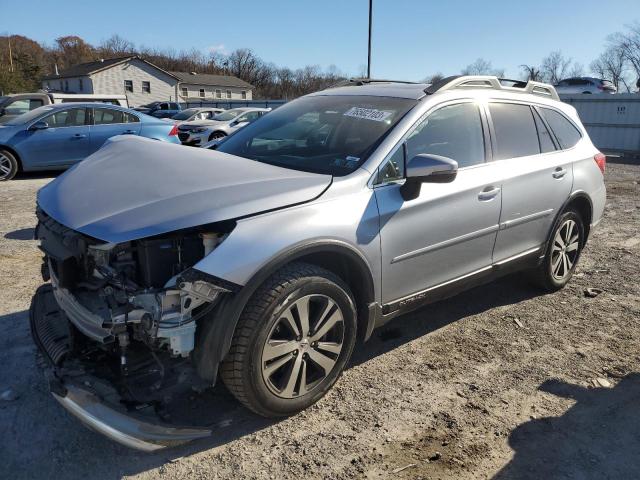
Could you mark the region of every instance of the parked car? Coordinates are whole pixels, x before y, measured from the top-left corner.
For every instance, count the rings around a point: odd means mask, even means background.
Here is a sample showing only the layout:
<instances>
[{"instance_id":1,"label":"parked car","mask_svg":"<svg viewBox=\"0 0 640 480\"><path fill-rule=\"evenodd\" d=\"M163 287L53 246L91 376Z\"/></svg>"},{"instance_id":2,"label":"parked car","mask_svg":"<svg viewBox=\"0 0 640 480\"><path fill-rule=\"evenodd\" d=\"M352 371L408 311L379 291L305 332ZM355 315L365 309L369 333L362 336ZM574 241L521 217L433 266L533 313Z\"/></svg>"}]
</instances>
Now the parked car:
<instances>
[{"instance_id":1,"label":"parked car","mask_svg":"<svg viewBox=\"0 0 640 480\"><path fill-rule=\"evenodd\" d=\"M564 94L614 94L618 91L611 81L589 77L577 77L561 80L555 87L557 92Z\"/></svg>"},{"instance_id":2,"label":"parked car","mask_svg":"<svg viewBox=\"0 0 640 480\"><path fill-rule=\"evenodd\" d=\"M18 171L55 170L67 168L95 152L111 137L118 135L136 135L172 143L178 143L176 126L133 110L100 103L74 103L73 105L65 104L58 104L40 107L16 117L0 126L0 181L12 179Z\"/></svg>"},{"instance_id":3,"label":"parked car","mask_svg":"<svg viewBox=\"0 0 640 480\"><path fill-rule=\"evenodd\" d=\"M219 376L239 402L263 417L291 415L317 402L335 383L348 362L358 337L366 341L374 330L399 315L510 272L525 270L546 292L561 289L569 282L591 230L600 222L605 204L604 157L593 145L574 108L560 101L552 86L529 81L523 88L503 87L497 77L450 77L431 85L367 80L314 93L290 102L218 143L217 150L185 149L139 138L119 138L39 191L37 238L44 253L43 278L51 281L36 292L30 312L34 339L56 368L50 384L56 399L92 428L136 449L151 450L212 434L208 429L185 429L138 417L146 411L170 411L170 398L181 384L186 389L211 387ZM123 405L137 414L127 418ZM62 332L72 329L73 343Z\"/></svg>"},{"instance_id":4,"label":"parked car","mask_svg":"<svg viewBox=\"0 0 640 480\"><path fill-rule=\"evenodd\" d=\"M178 128L178 135L180 140L184 145L201 146L210 141L221 139L242 128L248 125L270 111L272 110L268 108L234 108L223 112L208 120L188 122L181 124Z\"/></svg>"},{"instance_id":5,"label":"parked car","mask_svg":"<svg viewBox=\"0 0 640 480\"><path fill-rule=\"evenodd\" d=\"M226 110L219 108L204 107L200 108L188 108L165 120L171 121L175 124L181 124L187 122L203 120L210 120L215 116L225 111Z\"/></svg>"},{"instance_id":6,"label":"parked car","mask_svg":"<svg viewBox=\"0 0 640 480\"><path fill-rule=\"evenodd\" d=\"M0 96L0 124L5 123L17 116L39 107L52 104L78 102L97 102L108 103L128 108L128 103L125 95L72 94L67 94L51 92L37 92L35 93L25 93Z\"/></svg>"},{"instance_id":7,"label":"parked car","mask_svg":"<svg viewBox=\"0 0 640 480\"><path fill-rule=\"evenodd\" d=\"M181 107L178 103L174 102L161 102L157 101L138 107L134 108L134 110L138 111L157 118L170 118L182 111Z\"/></svg>"}]
</instances>

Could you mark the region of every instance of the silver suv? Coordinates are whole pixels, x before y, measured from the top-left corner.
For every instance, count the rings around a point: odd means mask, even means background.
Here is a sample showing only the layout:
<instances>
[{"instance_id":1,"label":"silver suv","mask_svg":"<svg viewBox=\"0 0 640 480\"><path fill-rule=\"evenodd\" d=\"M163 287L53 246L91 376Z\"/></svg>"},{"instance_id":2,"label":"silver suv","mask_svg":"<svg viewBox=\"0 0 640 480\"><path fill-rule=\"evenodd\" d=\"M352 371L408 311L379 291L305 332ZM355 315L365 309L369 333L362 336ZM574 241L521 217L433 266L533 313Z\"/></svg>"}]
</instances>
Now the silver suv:
<instances>
[{"instance_id":1,"label":"silver suv","mask_svg":"<svg viewBox=\"0 0 640 480\"><path fill-rule=\"evenodd\" d=\"M605 157L594 148L573 107L560 102L552 86L531 82L508 87L495 77L449 77L432 85L357 80L292 101L218 143L215 150L183 148L136 137L116 137L99 151L39 191L37 236L45 253L43 277L52 281L38 290L30 312L34 338L56 369L51 385L55 398L91 427L127 445L147 451L211 433L205 429L182 429L125 415L122 404L138 412L168 412L180 390L213 386L218 376L241 403L260 415L275 417L293 414L317 402L335 383L348 362L358 337L366 341L375 329L400 314L515 270L525 270L546 291L561 289L570 279L591 230L601 219L605 203Z\"/></svg>"}]
</instances>

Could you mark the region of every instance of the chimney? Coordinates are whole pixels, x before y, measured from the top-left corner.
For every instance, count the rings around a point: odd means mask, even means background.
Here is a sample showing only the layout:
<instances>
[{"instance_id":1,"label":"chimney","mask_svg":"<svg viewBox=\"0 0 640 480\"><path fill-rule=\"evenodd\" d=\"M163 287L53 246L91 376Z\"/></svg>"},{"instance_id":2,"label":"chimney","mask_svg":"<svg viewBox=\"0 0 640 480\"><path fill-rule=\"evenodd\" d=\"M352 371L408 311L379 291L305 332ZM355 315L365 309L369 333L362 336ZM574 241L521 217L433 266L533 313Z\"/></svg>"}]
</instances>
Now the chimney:
<instances>
[{"instance_id":1,"label":"chimney","mask_svg":"<svg viewBox=\"0 0 640 480\"><path fill-rule=\"evenodd\" d=\"M54 64L55 75L58 76L59 76L58 68L57 64L58 63Z\"/></svg>"}]
</instances>

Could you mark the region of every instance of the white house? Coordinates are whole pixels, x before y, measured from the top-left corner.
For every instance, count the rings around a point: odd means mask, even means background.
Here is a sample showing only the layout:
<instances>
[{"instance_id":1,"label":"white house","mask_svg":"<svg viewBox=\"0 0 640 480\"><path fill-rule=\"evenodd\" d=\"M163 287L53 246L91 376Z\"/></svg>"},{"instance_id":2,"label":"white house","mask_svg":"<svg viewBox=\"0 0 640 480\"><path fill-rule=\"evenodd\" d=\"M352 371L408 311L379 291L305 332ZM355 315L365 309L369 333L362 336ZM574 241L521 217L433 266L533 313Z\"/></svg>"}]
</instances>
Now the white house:
<instances>
[{"instance_id":1,"label":"white house","mask_svg":"<svg viewBox=\"0 0 640 480\"><path fill-rule=\"evenodd\" d=\"M107 59L76 65L57 74L44 77L42 83L43 89L73 93L114 94L126 94L130 106L135 107L155 101L236 100L252 100L253 86L234 76L176 72L168 72L136 56L116 58Z\"/></svg>"}]
</instances>

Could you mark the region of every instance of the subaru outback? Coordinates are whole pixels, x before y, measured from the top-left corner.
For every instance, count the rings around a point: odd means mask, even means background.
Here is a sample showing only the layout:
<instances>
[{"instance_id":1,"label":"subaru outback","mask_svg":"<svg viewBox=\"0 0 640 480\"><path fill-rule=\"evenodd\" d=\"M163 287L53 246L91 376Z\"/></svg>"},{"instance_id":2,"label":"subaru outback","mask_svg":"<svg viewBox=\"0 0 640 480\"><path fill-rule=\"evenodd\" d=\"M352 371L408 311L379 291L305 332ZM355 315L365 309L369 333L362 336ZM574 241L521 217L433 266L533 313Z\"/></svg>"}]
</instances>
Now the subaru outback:
<instances>
[{"instance_id":1,"label":"subaru outback","mask_svg":"<svg viewBox=\"0 0 640 480\"><path fill-rule=\"evenodd\" d=\"M592 144L573 107L560 102L553 87L535 82L506 84L495 77L450 77L431 85L369 80L353 81L294 100L217 143L214 149L188 149L140 138L118 137L38 192L36 234L44 254L43 277L46 282L34 295L30 318L34 340L51 363L50 382L53 397L87 425L128 446L149 451L211 434L210 429L173 426L164 414L181 390L211 388L220 378L233 395L250 410L266 417L289 416L317 402L335 383L348 362L358 338L366 342L374 330L400 314L517 270L523 270L548 292L560 289L570 280L590 232L601 219L605 203L605 158Z\"/></svg>"}]
</instances>

